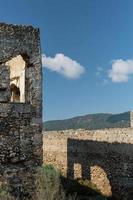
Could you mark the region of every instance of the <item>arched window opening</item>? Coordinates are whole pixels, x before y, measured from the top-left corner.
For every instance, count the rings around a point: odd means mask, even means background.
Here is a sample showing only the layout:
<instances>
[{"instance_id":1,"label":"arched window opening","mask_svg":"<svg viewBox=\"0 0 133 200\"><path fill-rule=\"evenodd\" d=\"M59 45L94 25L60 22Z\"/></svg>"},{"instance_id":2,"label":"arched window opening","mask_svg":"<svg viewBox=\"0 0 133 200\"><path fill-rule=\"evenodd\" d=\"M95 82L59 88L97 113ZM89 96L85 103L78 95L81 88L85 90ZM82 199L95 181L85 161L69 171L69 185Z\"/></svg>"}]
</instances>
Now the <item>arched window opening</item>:
<instances>
[{"instance_id":1,"label":"arched window opening","mask_svg":"<svg viewBox=\"0 0 133 200\"><path fill-rule=\"evenodd\" d=\"M20 102L20 90L13 82L10 86L11 96L11 101L14 102Z\"/></svg>"},{"instance_id":2,"label":"arched window opening","mask_svg":"<svg viewBox=\"0 0 133 200\"><path fill-rule=\"evenodd\" d=\"M109 197L112 196L112 192L110 182L108 178L107 174L105 170L99 166L95 165L96 166L92 166L90 167L91 183L95 185L96 185L97 188L101 193L102 194L105 196Z\"/></svg>"},{"instance_id":3,"label":"arched window opening","mask_svg":"<svg viewBox=\"0 0 133 200\"><path fill-rule=\"evenodd\" d=\"M20 55L17 56L6 62L6 66L7 64L10 68L10 84L11 98L11 102L25 102L25 70L26 64L22 56Z\"/></svg>"}]
</instances>

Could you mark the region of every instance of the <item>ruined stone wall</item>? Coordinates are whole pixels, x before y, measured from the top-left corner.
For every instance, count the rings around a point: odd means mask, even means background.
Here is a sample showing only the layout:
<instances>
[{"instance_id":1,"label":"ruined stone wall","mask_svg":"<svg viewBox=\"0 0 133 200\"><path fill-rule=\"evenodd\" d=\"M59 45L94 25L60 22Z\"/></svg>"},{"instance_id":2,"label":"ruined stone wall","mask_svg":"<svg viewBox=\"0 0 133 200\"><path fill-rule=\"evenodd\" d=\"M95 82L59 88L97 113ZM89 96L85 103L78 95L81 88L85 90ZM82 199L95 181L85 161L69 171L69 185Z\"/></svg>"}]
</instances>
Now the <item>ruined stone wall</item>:
<instances>
[{"instance_id":1,"label":"ruined stone wall","mask_svg":"<svg viewBox=\"0 0 133 200\"><path fill-rule=\"evenodd\" d=\"M130 127L133 128L133 111L131 111L130 114Z\"/></svg>"},{"instance_id":2,"label":"ruined stone wall","mask_svg":"<svg viewBox=\"0 0 133 200\"><path fill-rule=\"evenodd\" d=\"M2 24L0 22L0 184L7 184L10 188L12 194L18 199L22 200L26 198L30 198L31 193L33 192L34 184L34 173L36 167L42 164L42 97L42 73L41 58L40 45L39 30L30 26L22 26ZM8 65L8 61L14 58L19 55L22 56L26 64L25 75L25 103L19 103L11 102L10 83L10 67L6 65Z\"/></svg>"},{"instance_id":3,"label":"ruined stone wall","mask_svg":"<svg viewBox=\"0 0 133 200\"><path fill-rule=\"evenodd\" d=\"M52 164L61 169L62 174L68 178L73 179L81 178L84 179L89 179L92 183L96 185L103 195L108 196L113 196L113 199L124 200L132 199L133 193L133 132L133 128L125 128L121 129L117 128L109 129L92 131L82 130L73 130L63 131L55 132L57 131L48 132L44 132L44 143L43 147L44 157L44 164Z\"/></svg>"}]
</instances>

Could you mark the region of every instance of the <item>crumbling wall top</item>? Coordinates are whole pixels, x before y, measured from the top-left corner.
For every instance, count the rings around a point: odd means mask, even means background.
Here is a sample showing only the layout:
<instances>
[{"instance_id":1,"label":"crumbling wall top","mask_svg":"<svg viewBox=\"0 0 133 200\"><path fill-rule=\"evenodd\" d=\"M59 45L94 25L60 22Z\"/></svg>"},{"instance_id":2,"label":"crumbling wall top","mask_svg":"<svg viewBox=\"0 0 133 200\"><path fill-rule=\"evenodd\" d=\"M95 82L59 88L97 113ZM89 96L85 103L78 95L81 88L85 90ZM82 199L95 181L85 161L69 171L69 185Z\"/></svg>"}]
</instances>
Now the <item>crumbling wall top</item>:
<instances>
[{"instance_id":1,"label":"crumbling wall top","mask_svg":"<svg viewBox=\"0 0 133 200\"><path fill-rule=\"evenodd\" d=\"M38 53L40 54L39 48L40 50L40 44L39 29L31 26L16 25L10 24L0 23L0 50L1 48L0 57L0 61L1 63L5 62L13 57L17 56L19 54L23 55L27 55L29 57L33 57L33 52L34 54L34 55Z\"/></svg>"}]
</instances>

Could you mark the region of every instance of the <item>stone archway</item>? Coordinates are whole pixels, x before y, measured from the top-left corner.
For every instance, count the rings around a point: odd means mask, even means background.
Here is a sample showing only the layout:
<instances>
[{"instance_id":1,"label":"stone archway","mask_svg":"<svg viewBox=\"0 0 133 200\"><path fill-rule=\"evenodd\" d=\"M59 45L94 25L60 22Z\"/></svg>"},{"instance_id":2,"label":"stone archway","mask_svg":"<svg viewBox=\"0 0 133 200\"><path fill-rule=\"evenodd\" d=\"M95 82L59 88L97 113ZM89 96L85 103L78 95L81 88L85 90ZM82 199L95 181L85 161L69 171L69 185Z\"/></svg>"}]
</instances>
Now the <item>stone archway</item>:
<instances>
[{"instance_id":1,"label":"stone archway","mask_svg":"<svg viewBox=\"0 0 133 200\"><path fill-rule=\"evenodd\" d=\"M90 176L91 184L92 182L95 186L96 184L96 187L102 194L103 195L108 197L113 195L112 194L111 185L106 172L103 168L97 165L94 165L90 167Z\"/></svg>"}]
</instances>

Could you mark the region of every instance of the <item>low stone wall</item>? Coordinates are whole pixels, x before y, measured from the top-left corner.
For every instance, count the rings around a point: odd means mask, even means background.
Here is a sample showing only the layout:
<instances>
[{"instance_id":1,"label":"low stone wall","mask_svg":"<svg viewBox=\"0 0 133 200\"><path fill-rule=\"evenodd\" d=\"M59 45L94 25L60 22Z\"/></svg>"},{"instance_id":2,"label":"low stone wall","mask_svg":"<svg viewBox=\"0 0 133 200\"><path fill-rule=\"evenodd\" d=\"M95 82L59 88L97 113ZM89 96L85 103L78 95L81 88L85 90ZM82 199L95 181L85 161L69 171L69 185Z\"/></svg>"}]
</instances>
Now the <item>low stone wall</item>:
<instances>
[{"instance_id":1,"label":"low stone wall","mask_svg":"<svg viewBox=\"0 0 133 200\"><path fill-rule=\"evenodd\" d=\"M62 174L67 177L71 179L78 179L76 178L89 179L93 183L94 183L104 196L113 196L113 199L123 199L125 200L132 199L133 193L133 143L133 129L129 128L125 128L121 129L117 128L115 129L109 129L92 131L80 130L73 130L63 131L55 132L57 131L48 132L44 132L44 142L43 149L44 155L43 160L45 164L52 164L61 169Z\"/></svg>"}]
</instances>

